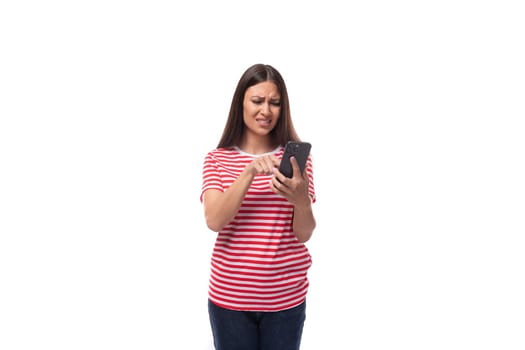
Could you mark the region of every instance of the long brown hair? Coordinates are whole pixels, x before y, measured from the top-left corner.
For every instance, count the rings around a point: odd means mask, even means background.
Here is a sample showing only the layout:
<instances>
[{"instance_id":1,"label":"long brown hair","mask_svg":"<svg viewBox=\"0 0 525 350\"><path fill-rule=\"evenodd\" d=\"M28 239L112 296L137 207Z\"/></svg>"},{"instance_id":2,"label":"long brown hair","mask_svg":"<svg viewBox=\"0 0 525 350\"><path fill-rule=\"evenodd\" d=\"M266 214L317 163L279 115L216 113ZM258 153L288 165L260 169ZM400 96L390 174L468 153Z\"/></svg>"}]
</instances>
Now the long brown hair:
<instances>
[{"instance_id":1,"label":"long brown hair","mask_svg":"<svg viewBox=\"0 0 525 350\"><path fill-rule=\"evenodd\" d=\"M269 65L261 64L255 64L247 69L240 78L233 96L229 113L225 127L217 148L238 146L242 140L244 132L243 107L243 102L245 93L248 88L259 83L267 81L271 81L275 83L280 94L281 107L279 120L274 128L270 133L274 146L284 145L289 141L300 141L292 122L288 94L284 80L281 75L276 69Z\"/></svg>"}]
</instances>

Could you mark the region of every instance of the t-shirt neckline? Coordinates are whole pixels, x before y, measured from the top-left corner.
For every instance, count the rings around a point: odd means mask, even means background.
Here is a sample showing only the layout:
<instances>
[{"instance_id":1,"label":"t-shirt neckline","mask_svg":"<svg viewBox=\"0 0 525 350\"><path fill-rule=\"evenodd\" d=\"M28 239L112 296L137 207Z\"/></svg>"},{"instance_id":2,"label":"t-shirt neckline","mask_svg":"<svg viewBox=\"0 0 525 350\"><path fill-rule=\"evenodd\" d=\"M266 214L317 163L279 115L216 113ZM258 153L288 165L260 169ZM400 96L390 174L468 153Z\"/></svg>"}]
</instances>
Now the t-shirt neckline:
<instances>
[{"instance_id":1,"label":"t-shirt neckline","mask_svg":"<svg viewBox=\"0 0 525 350\"><path fill-rule=\"evenodd\" d=\"M281 147L280 144L278 147L273 150L269 152L258 154L253 154L246 152L242 150L237 146L233 146L235 147L233 148L241 154L253 157L260 157L262 156L274 154L280 151Z\"/></svg>"}]
</instances>

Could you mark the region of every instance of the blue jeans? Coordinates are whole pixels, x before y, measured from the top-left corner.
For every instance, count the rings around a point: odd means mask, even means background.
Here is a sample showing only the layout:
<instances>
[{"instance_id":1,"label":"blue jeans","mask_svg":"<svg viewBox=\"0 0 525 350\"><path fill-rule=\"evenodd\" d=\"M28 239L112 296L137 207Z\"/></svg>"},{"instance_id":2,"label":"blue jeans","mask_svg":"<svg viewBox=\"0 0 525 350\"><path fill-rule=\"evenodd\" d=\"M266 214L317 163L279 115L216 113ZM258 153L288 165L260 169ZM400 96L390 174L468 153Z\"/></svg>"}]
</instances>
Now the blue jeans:
<instances>
[{"instance_id":1,"label":"blue jeans","mask_svg":"<svg viewBox=\"0 0 525 350\"><path fill-rule=\"evenodd\" d=\"M286 310L275 312L261 312L237 311L221 308L209 300L208 307L211 326L216 350L299 350L305 317L306 302L296 307Z\"/></svg>"}]
</instances>

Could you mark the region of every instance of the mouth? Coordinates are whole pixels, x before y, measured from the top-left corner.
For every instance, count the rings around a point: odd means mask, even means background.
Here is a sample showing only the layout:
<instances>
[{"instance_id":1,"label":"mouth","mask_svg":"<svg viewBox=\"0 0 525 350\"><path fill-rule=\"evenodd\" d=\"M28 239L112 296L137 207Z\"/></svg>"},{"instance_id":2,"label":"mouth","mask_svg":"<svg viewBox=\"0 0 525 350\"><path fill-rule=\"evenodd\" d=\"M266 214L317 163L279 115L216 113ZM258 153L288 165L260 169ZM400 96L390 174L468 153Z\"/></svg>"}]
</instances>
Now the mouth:
<instances>
[{"instance_id":1,"label":"mouth","mask_svg":"<svg viewBox=\"0 0 525 350\"><path fill-rule=\"evenodd\" d=\"M272 119L266 118L259 118L261 117L255 119L255 121L261 126L266 127L271 125Z\"/></svg>"}]
</instances>

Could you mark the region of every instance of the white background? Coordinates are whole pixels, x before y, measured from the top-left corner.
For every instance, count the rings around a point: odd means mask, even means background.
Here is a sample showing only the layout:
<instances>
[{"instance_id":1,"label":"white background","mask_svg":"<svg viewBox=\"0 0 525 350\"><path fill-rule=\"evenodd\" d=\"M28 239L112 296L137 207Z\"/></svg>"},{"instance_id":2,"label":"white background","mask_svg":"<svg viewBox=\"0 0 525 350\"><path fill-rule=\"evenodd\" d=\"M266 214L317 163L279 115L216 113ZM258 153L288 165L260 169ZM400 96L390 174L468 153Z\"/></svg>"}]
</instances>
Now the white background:
<instances>
[{"instance_id":1,"label":"white background","mask_svg":"<svg viewBox=\"0 0 525 350\"><path fill-rule=\"evenodd\" d=\"M269 63L279 70L287 82L294 121L301 138L313 144L317 198L315 210L318 226L308 246L314 260L302 349L525 349L525 257L524 115L525 79L525 14L516 1L360 1L356 2L210 1L176 2L172 1L2 1L0 9L0 349L209 349L211 341L206 304L209 260L215 234L206 228L199 199L203 156L216 145L223 130L234 88L242 72L253 63Z\"/></svg>"}]
</instances>

